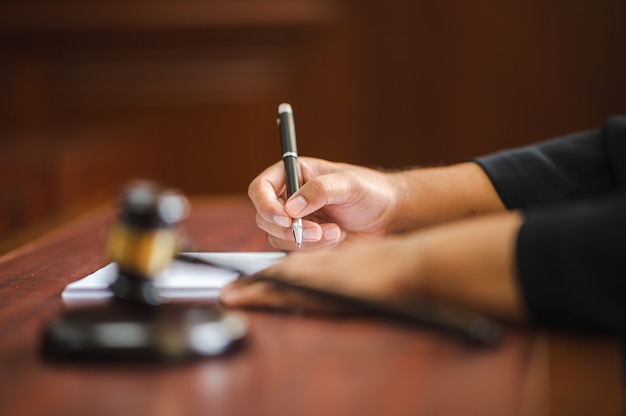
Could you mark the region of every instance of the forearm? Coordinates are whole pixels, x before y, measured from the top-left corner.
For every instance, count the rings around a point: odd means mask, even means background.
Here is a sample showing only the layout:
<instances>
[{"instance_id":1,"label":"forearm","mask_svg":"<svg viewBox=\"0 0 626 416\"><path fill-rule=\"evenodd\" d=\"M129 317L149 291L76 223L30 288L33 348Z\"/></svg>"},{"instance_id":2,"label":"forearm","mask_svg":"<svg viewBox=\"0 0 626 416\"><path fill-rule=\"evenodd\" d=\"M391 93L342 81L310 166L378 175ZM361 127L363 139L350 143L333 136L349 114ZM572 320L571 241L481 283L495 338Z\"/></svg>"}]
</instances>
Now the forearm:
<instances>
[{"instance_id":1,"label":"forearm","mask_svg":"<svg viewBox=\"0 0 626 416\"><path fill-rule=\"evenodd\" d=\"M396 187L397 197L397 203L395 215L389 226L389 233L404 232L468 217L504 211L505 208L489 179L480 166L472 162L468 162L449 166L434 168L422 168L390 174L392 183Z\"/></svg>"},{"instance_id":2,"label":"forearm","mask_svg":"<svg viewBox=\"0 0 626 416\"><path fill-rule=\"evenodd\" d=\"M515 248L517 234L522 221L521 215L515 211L483 217L438 227L413 235L413 249L416 254L416 262L417 278L412 278L404 284L418 297L424 296L484 313L510 321L522 321L526 319L525 309L522 304L521 295L516 281Z\"/></svg>"},{"instance_id":3,"label":"forearm","mask_svg":"<svg viewBox=\"0 0 626 416\"><path fill-rule=\"evenodd\" d=\"M261 274L305 286L359 298L385 302L408 302L426 298L467 308L510 321L524 321L526 316L515 278L515 241L522 217L515 212L487 216L444 225L415 233L388 238L372 242L343 246L335 249L300 252L290 255L280 262L264 270ZM248 284L244 281L230 286L223 291L222 301L229 306L303 307L316 310L315 303L307 302L292 292L278 291L266 282Z\"/></svg>"}]
</instances>

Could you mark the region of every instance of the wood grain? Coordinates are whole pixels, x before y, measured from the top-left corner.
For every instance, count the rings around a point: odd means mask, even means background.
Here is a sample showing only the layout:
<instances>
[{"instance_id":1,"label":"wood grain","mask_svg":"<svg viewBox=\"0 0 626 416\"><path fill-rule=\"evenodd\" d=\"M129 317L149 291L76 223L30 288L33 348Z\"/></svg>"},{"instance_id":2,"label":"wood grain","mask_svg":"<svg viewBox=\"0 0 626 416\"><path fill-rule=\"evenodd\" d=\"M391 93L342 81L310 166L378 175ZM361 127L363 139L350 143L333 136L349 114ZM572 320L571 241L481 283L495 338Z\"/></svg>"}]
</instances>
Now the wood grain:
<instances>
[{"instance_id":1,"label":"wood grain","mask_svg":"<svg viewBox=\"0 0 626 416\"><path fill-rule=\"evenodd\" d=\"M107 263L102 247L113 209L106 205L0 258L0 401L4 415L194 415L469 415L577 415L592 408L594 415L616 415L621 411L621 344L617 341L574 334L537 333L529 330L513 330L500 348L493 350L466 345L436 332L376 317L336 317L257 311L244 311L250 322L250 334L244 347L227 356L178 365L50 363L39 358L39 341L44 325L65 309L60 294L64 286ZM183 228L201 251L271 251L263 234L255 227L253 206L242 197L194 199L191 216Z\"/></svg>"}]
</instances>

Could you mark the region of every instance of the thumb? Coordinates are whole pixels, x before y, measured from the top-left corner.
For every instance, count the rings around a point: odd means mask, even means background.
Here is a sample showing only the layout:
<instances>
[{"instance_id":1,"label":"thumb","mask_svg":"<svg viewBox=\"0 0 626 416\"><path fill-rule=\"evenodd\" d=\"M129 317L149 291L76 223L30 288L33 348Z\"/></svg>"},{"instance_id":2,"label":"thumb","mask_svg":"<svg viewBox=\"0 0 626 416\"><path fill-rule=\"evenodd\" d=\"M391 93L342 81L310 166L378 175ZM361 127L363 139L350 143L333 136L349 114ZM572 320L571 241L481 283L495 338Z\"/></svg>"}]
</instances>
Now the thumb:
<instances>
[{"instance_id":1,"label":"thumb","mask_svg":"<svg viewBox=\"0 0 626 416\"><path fill-rule=\"evenodd\" d=\"M294 218L300 218L308 215L327 205L344 204L350 199L351 195L353 181L347 177L346 172L329 174L316 177L305 183L297 192L293 194L285 204L285 208L288 214Z\"/></svg>"}]
</instances>

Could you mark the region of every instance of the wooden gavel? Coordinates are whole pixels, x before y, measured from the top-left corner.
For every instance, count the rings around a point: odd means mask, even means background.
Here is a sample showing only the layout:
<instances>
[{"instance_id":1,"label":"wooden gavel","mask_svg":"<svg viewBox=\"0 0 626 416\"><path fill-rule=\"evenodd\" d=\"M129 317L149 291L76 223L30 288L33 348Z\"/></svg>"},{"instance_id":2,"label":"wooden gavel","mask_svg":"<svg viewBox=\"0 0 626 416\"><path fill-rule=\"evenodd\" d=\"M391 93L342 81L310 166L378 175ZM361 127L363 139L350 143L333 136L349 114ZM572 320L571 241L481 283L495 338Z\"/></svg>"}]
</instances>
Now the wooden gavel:
<instances>
[{"instance_id":1,"label":"wooden gavel","mask_svg":"<svg viewBox=\"0 0 626 416\"><path fill-rule=\"evenodd\" d=\"M110 287L116 298L147 305L158 305L163 302L155 285L155 278L165 269L169 267L180 248L181 238L176 225L187 216L189 204L186 198L176 191L162 188L154 183L142 181L134 183L125 189L121 196L119 213L108 235L107 250L110 260L116 263L118 268L118 276Z\"/></svg>"}]
</instances>

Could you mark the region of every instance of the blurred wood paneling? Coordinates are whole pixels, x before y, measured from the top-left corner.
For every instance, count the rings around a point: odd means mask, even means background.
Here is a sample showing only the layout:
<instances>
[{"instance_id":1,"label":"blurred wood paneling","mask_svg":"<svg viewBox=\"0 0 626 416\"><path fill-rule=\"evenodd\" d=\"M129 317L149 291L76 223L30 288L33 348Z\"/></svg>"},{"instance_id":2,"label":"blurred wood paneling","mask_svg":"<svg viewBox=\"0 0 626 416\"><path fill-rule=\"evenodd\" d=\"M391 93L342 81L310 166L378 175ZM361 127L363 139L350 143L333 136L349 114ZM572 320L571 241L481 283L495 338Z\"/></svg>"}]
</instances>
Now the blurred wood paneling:
<instances>
[{"instance_id":1,"label":"blurred wood paneling","mask_svg":"<svg viewBox=\"0 0 626 416\"><path fill-rule=\"evenodd\" d=\"M329 41L320 40L340 22L342 10L339 3L306 0L204 1L138 1L112 2L65 1L0 2L0 83L2 90L0 125L0 235L10 233L91 198L109 198L125 183L134 178L149 178L192 194L243 193L256 173L280 158L275 118L277 107L281 101L290 101L304 114L307 99L317 103L325 101L311 63Z\"/></svg>"},{"instance_id":2,"label":"blurred wood paneling","mask_svg":"<svg viewBox=\"0 0 626 416\"><path fill-rule=\"evenodd\" d=\"M277 105L285 100L294 104L300 153L337 160L387 167L458 162L497 149L533 142L570 131L598 126L611 113L626 113L626 54L624 50L626 6L618 0L496 1L485 2L397 0L129 0L125 1L67 0L0 1L0 239L86 201L108 197L131 178L150 178L192 194L245 193L249 180L280 157L275 121Z\"/></svg>"},{"instance_id":3,"label":"blurred wood paneling","mask_svg":"<svg viewBox=\"0 0 626 416\"><path fill-rule=\"evenodd\" d=\"M377 159L383 166L448 163L456 162L498 149L537 141L576 130L599 127L608 114L626 112L626 26L622 23L626 17L626 3L620 0L494 1L469 2L463 1L432 2L408 0L394 0L389 7L382 7L376 2L367 2L361 11L361 27L377 20L376 29L360 31L366 36L360 43L361 67L370 69L360 84L369 88L362 88L363 135L369 135L369 159Z\"/></svg>"}]
</instances>

